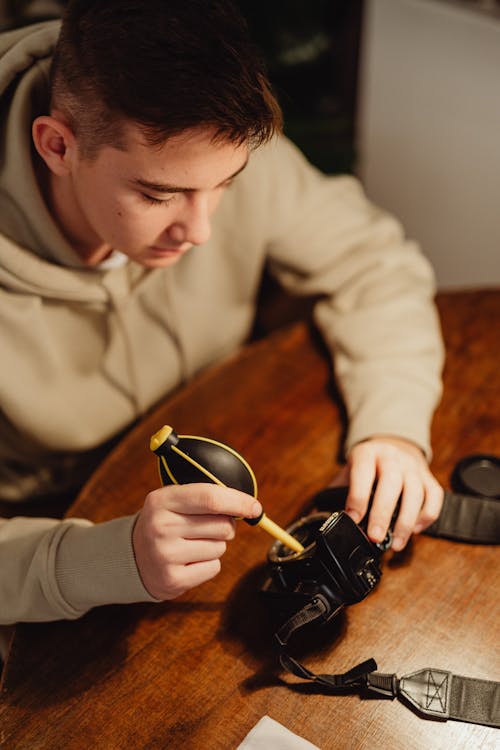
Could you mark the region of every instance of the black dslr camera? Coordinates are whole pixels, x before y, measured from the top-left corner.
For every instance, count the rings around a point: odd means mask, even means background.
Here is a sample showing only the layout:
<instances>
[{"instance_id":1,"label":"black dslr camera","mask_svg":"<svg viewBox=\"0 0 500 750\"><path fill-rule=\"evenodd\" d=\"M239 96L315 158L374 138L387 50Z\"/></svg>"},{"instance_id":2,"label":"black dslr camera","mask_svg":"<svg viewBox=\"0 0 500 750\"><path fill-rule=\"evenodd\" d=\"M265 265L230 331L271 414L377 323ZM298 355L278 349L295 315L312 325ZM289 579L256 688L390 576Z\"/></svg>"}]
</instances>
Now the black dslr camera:
<instances>
[{"instance_id":1,"label":"black dslr camera","mask_svg":"<svg viewBox=\"0 0 500 750\"><path fill-rule=\"evenodd\" d=\"M303 608L318 596L327 604L322 619L329 620L345 606L361 601L373 590L382 575L379 562L384 550L390 546L390 535L380 544L375 544L370 541L362 527L357 525L342 509L347 492L343 487L341 490L325 490L314 498L314 505L318 508L329 506L339 508L331 512L327 510L315 512L298 520L286 530L305 547L301 553L293 552L279 541L275 542L268 552L269 576L261 589L270 607L279 618L289 617Z\"/></svg>"}]
</instances>

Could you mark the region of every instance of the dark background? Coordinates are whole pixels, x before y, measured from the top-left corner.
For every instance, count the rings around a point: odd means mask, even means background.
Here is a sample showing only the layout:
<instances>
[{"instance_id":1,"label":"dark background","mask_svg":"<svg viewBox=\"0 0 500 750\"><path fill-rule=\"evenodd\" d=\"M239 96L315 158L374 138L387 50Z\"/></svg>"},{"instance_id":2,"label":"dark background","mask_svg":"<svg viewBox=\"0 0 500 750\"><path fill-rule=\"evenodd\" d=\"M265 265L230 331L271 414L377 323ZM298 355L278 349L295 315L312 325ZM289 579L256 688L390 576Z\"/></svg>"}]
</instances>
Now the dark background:
<instances>
[{"instance_id":1,"label":"dark background","mask_svg":"<svg viewBox=\"0 0 500 750\"><path fill-rule=\"evenodd\" d=\"M355 128L359 47L363 0L289 0L285 3L274 0L239 0L239 5L247 19L254 38L263 51L270 77L284 112L286 133L304 152L312 162L327 172L351 172L355 163Z\"/></svg>"}]
</instances>

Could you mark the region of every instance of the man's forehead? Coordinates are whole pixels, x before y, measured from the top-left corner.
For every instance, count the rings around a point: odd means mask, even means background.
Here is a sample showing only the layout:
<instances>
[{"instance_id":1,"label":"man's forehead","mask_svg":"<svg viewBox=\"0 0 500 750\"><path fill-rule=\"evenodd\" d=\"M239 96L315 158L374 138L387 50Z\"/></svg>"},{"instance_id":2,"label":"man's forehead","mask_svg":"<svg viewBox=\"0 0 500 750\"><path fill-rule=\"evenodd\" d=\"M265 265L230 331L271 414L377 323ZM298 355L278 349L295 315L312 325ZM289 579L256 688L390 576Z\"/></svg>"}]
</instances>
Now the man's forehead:
<instances>
[{"instance_id":1,"label":"man's forehead","mask_svg":"<svg viewBox=\"0 0 500 750\"><path fill-rule=\"evenodd\" d=\"M130 179L147 187L146 183L151 183L152 189L169 190L173 187L188 190L217 185L232 179L245 168L249 157L249 149L246 143L239 144L228 140L214 140L214 130L209 128L197 128L172 136L159 146L148 144L140 130L131 128L127 134L127 146L124 154Z\"/></svg>"}]
</instances>

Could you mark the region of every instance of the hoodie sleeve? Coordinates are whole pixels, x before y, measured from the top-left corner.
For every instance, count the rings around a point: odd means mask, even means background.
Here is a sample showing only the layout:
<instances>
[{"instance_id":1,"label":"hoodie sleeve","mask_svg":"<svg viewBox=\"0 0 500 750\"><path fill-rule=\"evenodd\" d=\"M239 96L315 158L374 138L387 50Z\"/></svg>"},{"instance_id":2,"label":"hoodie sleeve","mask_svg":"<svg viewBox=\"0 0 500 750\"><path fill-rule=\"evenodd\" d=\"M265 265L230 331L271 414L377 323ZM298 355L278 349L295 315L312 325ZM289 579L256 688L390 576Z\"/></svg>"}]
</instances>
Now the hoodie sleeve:
<instances>
[{"instance_id":1,"label":"hoodie sleeve","mask_svg":"<svg viewBox=\"0 0 500 750\"><path fill-rule=\"evenodd\" d=\"M435 291L433 270L415 243L407 240L398 221L372 204L366 197L358 181L352 176L326 176L311 166L290 142L283 140L269 149L266 158L268 175L279 175L268 198L273 209L270 251L271 269L282 285L293 293L320 296L315 311L315 319L331 352L337 381L347 409L348 429L345 447L347 452L356 443L377 434L400 436L414 442L430 457L430 426L433 413L441 394L441 374L443 351L439 320L433 299Z\"/></svg>"},{"instance_id":2,"label":"hoodie sleeve","mask_svg":"<svg viewBox=\"0 0 500 750\"><path fill-rule=\"evenodd\" d=\"M76 619L95 606L142 601L155 601L144 588L136 566L132 545L132 531L136 516L132 515L97 524L81 519L58 521L53 519L17 517L9 520L0 519L0 625L8 625L23 621L47 621L61 619Z\"/></svg>"}]
</instances>

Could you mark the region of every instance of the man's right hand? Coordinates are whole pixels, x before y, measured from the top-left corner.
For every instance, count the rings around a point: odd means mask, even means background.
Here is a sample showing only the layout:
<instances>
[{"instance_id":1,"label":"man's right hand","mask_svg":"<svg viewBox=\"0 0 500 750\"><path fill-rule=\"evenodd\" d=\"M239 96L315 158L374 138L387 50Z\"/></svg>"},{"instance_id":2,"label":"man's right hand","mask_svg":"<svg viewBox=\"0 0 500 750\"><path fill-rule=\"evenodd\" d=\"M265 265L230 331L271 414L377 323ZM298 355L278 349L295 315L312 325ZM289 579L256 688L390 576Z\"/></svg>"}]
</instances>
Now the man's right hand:
<instances>
[{"instance_id":1,"label":"man's right hand","mask_svg":"<svg viewBox=\"0 0 500 750\"><path fill-rule=\"evenodd\" d=\"M134 526L132 539L136 562L141 579L149 594L160 600L172 599L217 575L221 567L220 559L226 550L227 542L235 537L235 517L253 518L259 516L262 510L260 503L250 496L237 490L212 484L187 484L163 487L148 494Z\"/></svg>"}]
</instances>

